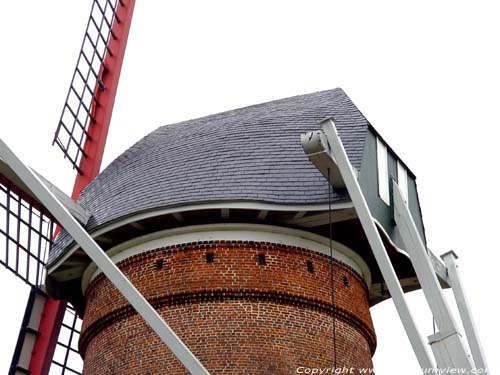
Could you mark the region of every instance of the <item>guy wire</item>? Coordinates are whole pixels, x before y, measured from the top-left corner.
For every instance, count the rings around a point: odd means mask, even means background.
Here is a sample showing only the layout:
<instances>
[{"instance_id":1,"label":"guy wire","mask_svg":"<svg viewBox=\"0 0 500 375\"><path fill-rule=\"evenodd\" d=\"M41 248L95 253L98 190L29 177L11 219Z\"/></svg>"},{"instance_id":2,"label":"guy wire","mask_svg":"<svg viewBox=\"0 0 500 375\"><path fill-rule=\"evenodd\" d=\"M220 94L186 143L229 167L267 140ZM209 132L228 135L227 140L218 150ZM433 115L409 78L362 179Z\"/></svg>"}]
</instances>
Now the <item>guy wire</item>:
<instances>
[{"instance_id":1,"label":"guy wire","mask_svg":"<svg viewBox=\"0 0 500 375\"><path fill-rule=\"evenodd\" d=\"M337 367L337 356L336 333L336 316L335 298L334 283L334 269L333 246L333 242L332 235L333 237L332 216L331 188L330 181L330 170L328 167L328 178L327 182L328 188L328 212L329 234L330 262L330 275L331 297L332 310L333 332L333 340L334 362L334 369L338 368Z\"/></svg>"}]
</instances>

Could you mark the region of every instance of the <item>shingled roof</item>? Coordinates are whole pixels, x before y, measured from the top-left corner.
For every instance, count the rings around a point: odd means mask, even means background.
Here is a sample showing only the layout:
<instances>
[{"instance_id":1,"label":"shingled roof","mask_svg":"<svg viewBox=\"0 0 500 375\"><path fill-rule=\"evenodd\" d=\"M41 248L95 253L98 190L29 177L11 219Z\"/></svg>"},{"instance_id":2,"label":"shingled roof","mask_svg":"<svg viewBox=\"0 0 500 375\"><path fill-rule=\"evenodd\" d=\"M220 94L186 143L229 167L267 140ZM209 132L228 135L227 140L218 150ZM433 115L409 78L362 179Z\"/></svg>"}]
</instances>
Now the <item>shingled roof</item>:
<instances>
[{"instance_id":1,"label":"shingled roof","mask_svg":"<svg viewBox=\"0 0 500 375\"><path fill-rule=\"evenodd\" d=\"M335 115L337 128L353 166L358 169L361 164L368 123L366 119L341 89L336 89L298 96L242 108L158 128L131 147L115 160L81 192L79 203L91 212L92 216L87 226L88 231L103 226L108 223L144 211L200 203L238 201L260 202L279 204L319 204L328 202L328 188L323 176L308 160L301 147L300 135L306 132L319 129L319 120ZM49 265L58 260L72 242L69 236L63 232L58 238L49 256ZM336 201L347 200L344 192L337 192L332 198Z\"/></svg>"}]
</instances>

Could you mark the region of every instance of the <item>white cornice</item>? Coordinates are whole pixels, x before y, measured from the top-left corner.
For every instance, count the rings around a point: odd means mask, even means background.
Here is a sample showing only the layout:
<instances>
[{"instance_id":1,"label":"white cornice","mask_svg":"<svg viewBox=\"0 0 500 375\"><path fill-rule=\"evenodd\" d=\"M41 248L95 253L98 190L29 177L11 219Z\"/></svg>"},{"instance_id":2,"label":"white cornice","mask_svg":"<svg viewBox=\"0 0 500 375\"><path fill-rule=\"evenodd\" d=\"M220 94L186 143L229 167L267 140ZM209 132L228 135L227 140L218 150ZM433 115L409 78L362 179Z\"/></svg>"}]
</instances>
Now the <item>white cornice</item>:
<instances>
[{"instance_id":1,"label":"white cornice","mask_svg":"<svg viewBox=\"0 0 500 375\"><path fill-rule=\"evenodd\" d=\"M107 224L95 230L90 233L94 239L112 230L126 225L157 216L172 214L180 214L187 212L206 210L239 209L261 211L302 212L315 212L326 211L329 209L328 204L296 205L284 205L258 202L238 201L233 202L223 202L196 204L159 209L154 209L128 216ZM75 243L57 262L49 266L47 270L48 275L54 272L80 247ZM349 209L354 208L351 201L345 202L333 203L331 207L333 211Z\"/></svg>"}]
</instances>

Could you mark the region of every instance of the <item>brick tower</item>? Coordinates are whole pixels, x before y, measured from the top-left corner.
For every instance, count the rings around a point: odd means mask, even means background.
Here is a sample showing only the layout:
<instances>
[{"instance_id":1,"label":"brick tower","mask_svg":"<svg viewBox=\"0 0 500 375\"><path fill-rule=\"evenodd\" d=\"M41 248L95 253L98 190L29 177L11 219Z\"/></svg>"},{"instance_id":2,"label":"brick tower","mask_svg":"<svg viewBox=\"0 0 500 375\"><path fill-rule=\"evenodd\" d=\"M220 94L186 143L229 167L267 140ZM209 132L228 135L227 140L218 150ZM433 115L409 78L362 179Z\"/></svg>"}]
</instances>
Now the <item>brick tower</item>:
<instances>
[{"instance_id":1,"label":"brick tower","mask_svg":"<svg viewBox=\"0 0 500 375\"><path fill-rule=\"evenodd\" d=\"M418 284L407 256L398 250L391 217L380 212L385 203L380 181L381 138L340 88L252 106L160 128L139 141L108 166L80 195L79 203L92 214L86 229L212 374L290 374L314 368L370 368L377 341L368 308L389 297L346 189L332 189L322 175L310 162L301 147L300 135L317 129L322 118L334 115L348 155L380 224L389 254L405 290L414 290ZM84 319L79 345L86 375L117 374L183 374L187 371L64 231L58 238L50 254L48 273L53 296L71 301ZM385 144L386 177L405 176L407 199L416 223L424 236L414 176Z\"/></svg>"}]
</instances>

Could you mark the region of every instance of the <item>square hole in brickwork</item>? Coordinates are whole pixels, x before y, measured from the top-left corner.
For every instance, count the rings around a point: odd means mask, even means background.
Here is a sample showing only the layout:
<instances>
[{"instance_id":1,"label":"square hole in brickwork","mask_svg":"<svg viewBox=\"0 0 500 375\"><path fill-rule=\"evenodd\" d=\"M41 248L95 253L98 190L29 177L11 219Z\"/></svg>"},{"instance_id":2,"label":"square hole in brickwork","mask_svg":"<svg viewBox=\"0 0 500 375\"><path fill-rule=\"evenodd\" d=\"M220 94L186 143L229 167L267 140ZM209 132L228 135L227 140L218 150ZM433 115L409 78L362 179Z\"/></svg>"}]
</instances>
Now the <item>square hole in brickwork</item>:
<instances>
[{"instance_id":1,"label":"square hole in brickwork","mask_svg":"<svg viewBox=\"0 0 500 375\"><path fill-rule=\"evenodd\" d=\"M307 261L306 263L308 272L310 273L314 273L314 266L312 261Z\"/></svg>"},{"instance_id":2,"label":"square hole in brickwork","mask_svg":"<svg viewBox=\"0 0 500 375\"><path fill-rule=\"evenodd\" d=\"M213 263L214 261L214 253L206 253L206 263Z\"/></svg>"},{"instance_id":3,"label":"square hole in brickwork","mask_svg":"<svg viewBox=\"0 0 500 375\"><path fill-rule=\"evenodd\" d=\"M266 265L266 258L265 254L258 254L258 263L261 265Z\"/></svg>"},{"instance_id":4,"label":"square hole in brickwork","mask_svg":"<svg viewBox=\"0 0 500 375\"><path fill-rule=\"evenodd\" d=\"M343 276L343 283L345 287L349 287L350 285L349 279L345 276Z\"/></svg>"}]
</instances>

